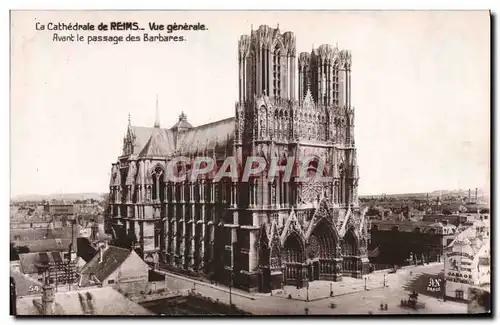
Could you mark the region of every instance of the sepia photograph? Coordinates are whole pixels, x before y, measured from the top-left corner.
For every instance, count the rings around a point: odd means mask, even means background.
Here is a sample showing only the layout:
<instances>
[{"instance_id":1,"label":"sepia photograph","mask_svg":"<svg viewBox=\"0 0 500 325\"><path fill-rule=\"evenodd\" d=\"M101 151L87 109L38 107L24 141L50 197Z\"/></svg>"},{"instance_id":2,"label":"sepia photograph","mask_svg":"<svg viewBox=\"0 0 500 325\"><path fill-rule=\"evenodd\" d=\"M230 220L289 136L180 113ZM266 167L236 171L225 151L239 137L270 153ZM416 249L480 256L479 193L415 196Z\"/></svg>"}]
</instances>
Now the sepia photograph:
<instances>
[{"instance_id":1,"label":"sepia photograph","mask_svg":"<svg viewBox=\"0 0 500 325\"><path fill-rule=\"evenodd\" d=\"M367 316L375 319L384 316L492 316L491 297L490 139L491 85L491 14L489 10L325 11L10 10L10 315L15 317L100 316Z\"/></svg>"}]
</instances>

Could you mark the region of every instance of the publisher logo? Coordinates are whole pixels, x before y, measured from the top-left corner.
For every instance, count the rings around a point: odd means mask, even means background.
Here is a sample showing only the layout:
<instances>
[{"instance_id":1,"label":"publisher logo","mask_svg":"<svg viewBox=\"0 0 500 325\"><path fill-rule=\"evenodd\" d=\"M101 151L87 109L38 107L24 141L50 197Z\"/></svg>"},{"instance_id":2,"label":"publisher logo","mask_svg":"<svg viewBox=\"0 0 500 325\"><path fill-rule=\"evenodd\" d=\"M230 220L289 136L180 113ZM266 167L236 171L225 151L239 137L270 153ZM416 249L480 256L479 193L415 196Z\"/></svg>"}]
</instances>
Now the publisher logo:
<instances>
[{"instance_id":1,"label":"publisher logo","mask_svg":"<svg viewBox=\"0 0 500 325\"><path fill-rule=\"evenodd\" d=\"M427 291L430 292L437 292L441 291L441 285L442 279L436 278L429 278L429 281L427 287Z\"/></svg>"}]
</instances>

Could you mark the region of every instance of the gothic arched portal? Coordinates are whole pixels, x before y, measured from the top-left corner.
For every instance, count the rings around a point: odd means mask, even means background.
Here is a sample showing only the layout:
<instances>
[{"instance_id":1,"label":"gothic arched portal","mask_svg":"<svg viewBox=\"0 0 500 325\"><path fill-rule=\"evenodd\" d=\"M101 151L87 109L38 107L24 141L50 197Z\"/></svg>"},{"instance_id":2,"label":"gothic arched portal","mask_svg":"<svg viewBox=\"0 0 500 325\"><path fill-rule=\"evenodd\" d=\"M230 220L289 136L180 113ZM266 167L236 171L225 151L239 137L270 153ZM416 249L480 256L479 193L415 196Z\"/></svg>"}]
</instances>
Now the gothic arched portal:
<instances>
[{"instance_id":1,"label":"gothic arched portal","mask_svg":"<svg viewBox=\"0 0 500 325\"><path fill-rule=\"evenodd\" d=\"M356 237L351 227L346 233L344 237L342 248L342 253L344 257L355 256L359 255L358 254L358 245Z\"/></svg>"},{"instance_id":2,"label":"gothic arched portal","mask_svg":"<svg viewBox=\"0 0 500 325\"><path fill-rule=\"evenodd\" d=\"M298 235L293 231L286 239L284 245L284 254L286 263L304 263L304 249L300 239Z\"/></svg>"},{"instance_id":3,"label":"gothic arched portal","mask_svg":"<svg viewBox=\"0 0 500 325\"><path fill-rule=\"evenodd\" d=\"M317 253L315 257L319 257L321 259L331 259L336 257L336 248L338 240L336 235L333 230L331 225L326 221L323 218L315 227L311 235L309 242L311 245L311 238L313 241L317 241L318 246Z\"/></svg>"},{"instance_id":4,"label":"gothic arched portal","mask_svg":"<svg viewBox=\"0 0 500 325\"><path fill-rule=\"evenodd\" d=\"M305 256L305 252L303 243L297 233L293 232L286 238L283 247L284 254L283 255L283 259L285 263L285 283L292 285L302 286L303 280L306 280L305 267L304 269Z\"/></svg>"},{"instance_id":5,"label":"gothic arched portal","mask_svg":"<svg viewBox=\"0 0 500 325\"><path fill-rule=\"evenodd\" d=\"M332 280L336 272L336 263L335 259L337 257L337 251L338 237L333 229L332 225L324 219L321 219L314 228L308 241L308 258L311 265L310 276L309 276L311 280L319 279Z\"/></svg>"},{"instance_id":6,"label":"gothic arched portal","mask_svg":"<svg viewBox=\"0 0 500 325\"><path fill-rule=\"evenodd\" d=\"M359 245L357 237L354 232L354 231L351 227L346 233L343 239L342 244L343 266L343 270L344 274L348 276L352 276L356 277L355 273L361 270L361 262L359 258Z\"/></svg>"}]
</instances>

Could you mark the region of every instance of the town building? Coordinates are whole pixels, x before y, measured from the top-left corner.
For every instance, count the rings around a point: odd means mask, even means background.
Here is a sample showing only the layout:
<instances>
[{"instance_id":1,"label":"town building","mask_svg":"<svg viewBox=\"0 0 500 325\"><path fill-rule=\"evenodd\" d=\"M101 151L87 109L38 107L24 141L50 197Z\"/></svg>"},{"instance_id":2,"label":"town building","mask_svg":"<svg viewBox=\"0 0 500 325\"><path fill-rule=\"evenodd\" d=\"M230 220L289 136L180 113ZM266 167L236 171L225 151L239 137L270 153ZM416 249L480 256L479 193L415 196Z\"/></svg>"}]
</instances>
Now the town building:
<instances>
[{"instance_id":1,"label":"town building","mask_svg":"<svg viewBox=\"0 0 500 325\"><path fill-rule=\"evenodd\" d=\"M445 219L443 222L421 221L416 222L408 220L371 220L370 239L369 247L370 251L377 251L376 255L372 255L370 259L373 264L401 265L405 265L436 262L443 262L444 248L453 241L456 236L456 226L449 224Z\"/></svg>"},{"instance_id":2,"label":"town building","mask_svg":"<svg viewBox=\"0 0 500 325\"><path fill-rule=\"evenodd\" d=\"M430 222L443 222L441 223L447 222L454 225L458 227L459 226L469 221L475 220L475 216L471 215L463 214L427 214L423 216L423 221Z\"/></svg>"},{"instance_id":3,"label":"town building","mask_svg":"<svg viewBox=\"0 0 500 325\"><path fill-rule=\"evenodd\" d=\"M142 260L135 251L109 245L104 241L100 243L97 254L81 269L80 273L79 286L81 287L102 286L100 287L110 286L123 292L132 293L147 292L150 266Z\"/></svg>"},{"instance_id":4,"label":"town building","mask_svg":"<svg viewBox=\"0 0 500 325\"><path fill-rule=\"evenodd\" d=\"M158 116L153 127L133 126L130 121L123 142L123 151L111 168L109 218L114 239L131 243L141 257L147 260L158 260L180 270L189 270L250 291L258 290L266 292L285 283L300 286L317 279L340 281L343 276L359 278L368 272L367 244L368 228L360 209L357 195L359 175L354 134L354 108L351 102L351 52L329 45L323 45L297 56L295 35L289 31L282 33L279 28L261 26L247 35L242 35L238 43L239 96L233 117L196 127L191 125L183 112L172 128L161 128ZM217 180L205 175L193 181L173 182L166 178L166 167L171 160L181 156L193 159L201 156L214 158L217 170L221 168L227 157L235 157L239 170L243 170L249 157L257 156L269 161L278 159L281 166L287 164L292 157L314 157L309 166L309 171L321 173L320 162L324 163L323 173L332 177L330 181L321 184L314 176L301 181L295 173L290 182L286 182L282 171L271 181L263 175L252 176L248 181L226 177Z\"/></svg>"},{"instance_id":5,"label":"town building","mask_svg":"<svg viewBox=\"0 0 500 325\"><path fill-rule=\"evenodd\" d=\"M467 301L472 288L489 287L491 279L491 258L489 229L488 224L481 220L476 220L473 225L469 227L457 235L453 241L445 250L446 257L444 263L445 295L447 299L452 299L462 301Z\"/></svg>"},{"instance_id":6,"label":"town building","mask_svg":"<svg viewBox=\"0 0 500 325\"><path fill-rule=\"evenodd\" d=\"M74 282L78 278L76 265L77 259L75 253L71 253L71 259L68 252L53 251L51 252L31 253L19 254L20 271L25 275L30 277L40 282L44 282L46 278L48 282L57 285L55 286L70 284Z\"/></svg>"},{"instance_id":7,"label":"town building","mask_svg":"<svg viewBox=\"0 0 500 325\"><path fill-rule=\"evenodd\" d=\"M75 211L75 208L73 204L65 203L47 203L44 207L44 211L49 214L54 216L65 215L73 215Z\"/></svg>"}]
</instances>

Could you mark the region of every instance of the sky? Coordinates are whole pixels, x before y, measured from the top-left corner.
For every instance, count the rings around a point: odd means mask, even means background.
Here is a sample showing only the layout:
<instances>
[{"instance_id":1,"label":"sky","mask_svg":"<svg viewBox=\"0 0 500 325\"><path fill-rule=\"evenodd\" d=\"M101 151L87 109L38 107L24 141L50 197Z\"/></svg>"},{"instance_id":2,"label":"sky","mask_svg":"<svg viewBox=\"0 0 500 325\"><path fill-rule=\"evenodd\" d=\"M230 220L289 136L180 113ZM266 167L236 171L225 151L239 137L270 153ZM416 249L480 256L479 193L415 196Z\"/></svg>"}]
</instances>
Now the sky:
<instances>
[{"instance_id":1,"label":"sky","mask_svg":"<svg viewBox=\"0 0 500 325\"><path fill-rule=\"evenodd\" d=\"M406 11L309 12L305 11L263 12L183 12L179 11L103 12L26 11L11 13L11 109L10 113L11 195L89 192L107 192L111 165L121 153L129 115L133 125L153 126L157 95L161 126L169 127L176 123L182 110L189 122L195 126L233 116L238 94L238 38L264 24L295 33L298 54L323 44L337 45L352 52L352 101L356 111L356 141L360 173L359 194L422 192L444 189L488 188L490 175L490 22L488 11ZM160 43L140 42L118 44L77 42L53 42L53 30L35 30L35 23L80 22L97 24L111 21L136 21L146 27L148 23L204 23L209 29L205 31L176 32L186 38L185 42ZM105 32L78 32L86 38L90 34L127 36L131 31ZM73 33L58 31L60 36ZM140 36L145 32L131 32Z\"/></svg>"}]
</instances>

